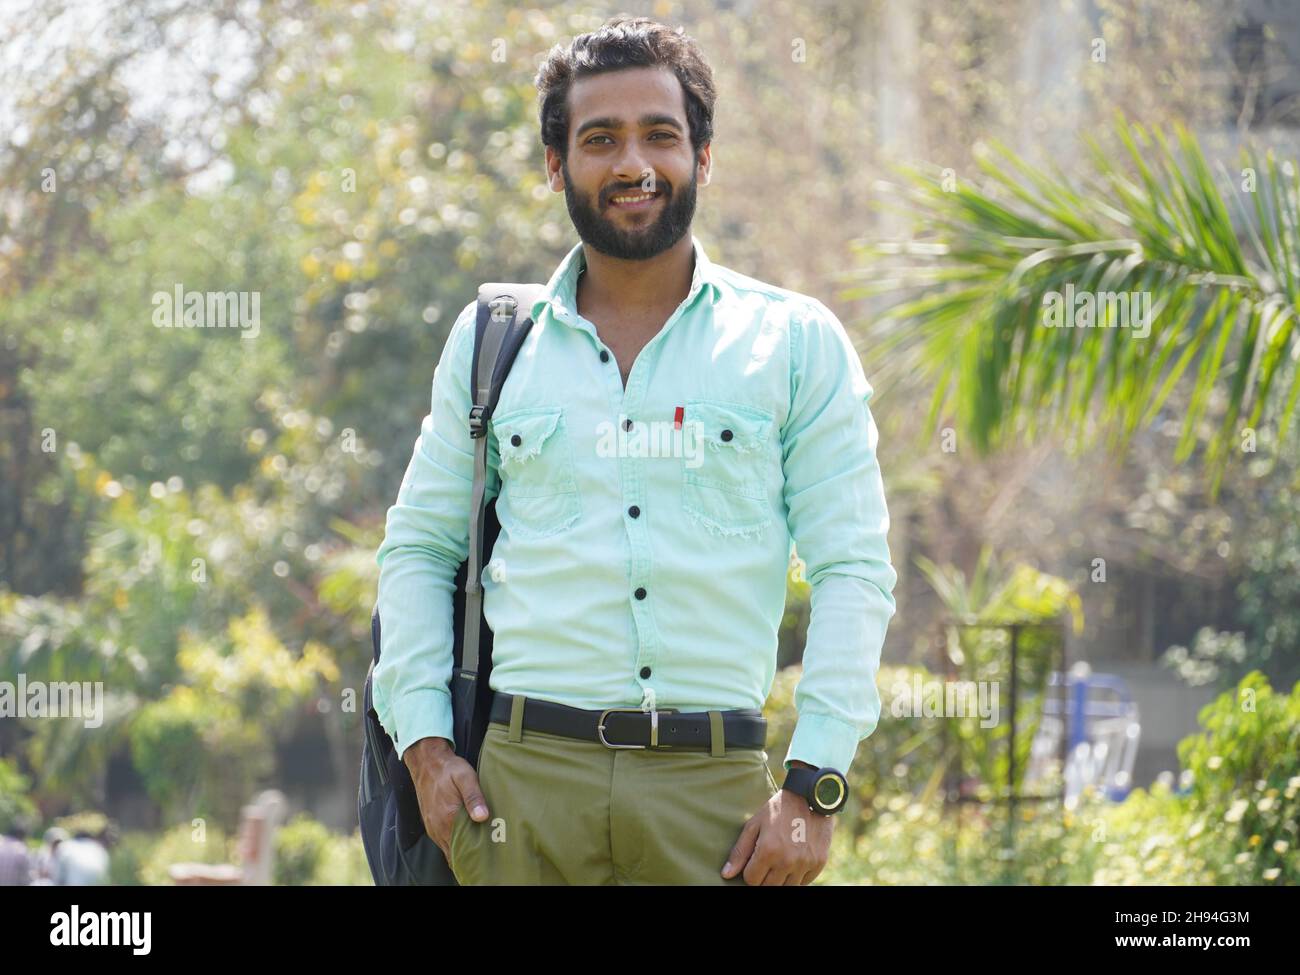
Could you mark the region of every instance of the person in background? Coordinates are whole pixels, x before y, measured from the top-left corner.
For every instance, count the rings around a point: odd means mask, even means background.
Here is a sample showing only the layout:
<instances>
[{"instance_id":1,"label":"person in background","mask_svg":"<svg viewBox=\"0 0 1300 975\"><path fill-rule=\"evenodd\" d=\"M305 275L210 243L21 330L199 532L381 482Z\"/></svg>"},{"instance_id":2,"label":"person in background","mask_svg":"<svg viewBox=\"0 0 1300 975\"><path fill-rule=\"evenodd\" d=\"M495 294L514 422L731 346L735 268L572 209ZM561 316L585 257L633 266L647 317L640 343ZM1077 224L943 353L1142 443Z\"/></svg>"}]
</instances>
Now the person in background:
<instances>
[{"instance_id":1,"label":"person in background","mask_svg":"<svg viewBox=\"0 0 1300 975\"><path fill-rule=\"evenodd\" d=\"M96 837L84 830L79 830L72 839L62 842L59 846L55 860L56 865L54 882L59 885L70 886L102 885L108 881L109 856L106 848Z\"/></svg>"},{"instance_id":2,"label":"person in background","mask_svg":"<svg viewBox=\"0 0 1300 975\"><path fill-rule=\"evenodd\" d=\"M31 858L25 842L27 833L26 827L18 823L11 823L0 837L0 886L25 886L30 884L32 880Z\"/></svg>"},{"instance_id":3,"label":"person in background","mask_svg":"<svg viewBox=\"0 0 1300 975\"><path fill-rule=\"evenodd\" d=\"M35 874L32 883L36 885L52 885L57 883L56 877L59 847L65 841L70 839L70 834L64 829L58 826L47 829L43 837L43 843L42 847L36 856L35 865Z\"/></svg>"}]
</instances>

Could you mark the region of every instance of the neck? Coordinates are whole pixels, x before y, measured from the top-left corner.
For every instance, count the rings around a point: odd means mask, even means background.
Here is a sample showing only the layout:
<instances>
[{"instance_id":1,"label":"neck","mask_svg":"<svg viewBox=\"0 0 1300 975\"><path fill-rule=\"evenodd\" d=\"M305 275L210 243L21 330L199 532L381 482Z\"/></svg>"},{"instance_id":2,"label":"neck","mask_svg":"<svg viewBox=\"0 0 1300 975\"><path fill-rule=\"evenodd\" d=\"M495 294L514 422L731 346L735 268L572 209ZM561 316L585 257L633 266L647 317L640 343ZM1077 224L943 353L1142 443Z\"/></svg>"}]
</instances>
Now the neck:
<instances>
[{"instance_id":1,"label":"neck","mask_svg":"<svg viewBox=\"0 0 1300 975\"><path fill-rule=\"evenodd\" d=\"M625 260L602 254L584 243L583 248L587 270L578 278L577 297L580 315L583 308L616 308L623 311L651 310L678 306L689 292L694 270L694 253L691 235L687 232L676 244L653 258L642 260Z\"/></svg>"}]
</instances>

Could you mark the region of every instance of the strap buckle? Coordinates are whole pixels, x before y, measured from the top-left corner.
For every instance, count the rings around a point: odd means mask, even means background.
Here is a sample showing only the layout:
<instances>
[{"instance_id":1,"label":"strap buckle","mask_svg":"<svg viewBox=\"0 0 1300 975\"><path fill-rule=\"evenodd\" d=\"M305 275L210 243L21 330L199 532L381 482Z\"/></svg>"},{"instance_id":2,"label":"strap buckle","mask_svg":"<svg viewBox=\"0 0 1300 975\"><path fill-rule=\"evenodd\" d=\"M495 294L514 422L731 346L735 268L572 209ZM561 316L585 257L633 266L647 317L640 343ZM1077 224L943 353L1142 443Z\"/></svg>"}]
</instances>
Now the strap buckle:
<instances>
[{"instance_id":1,"label":"strap buckle","mask_svg":"<svg viewBox=\"0 0 1300 975\"><path fill-rule=\"evenodd\" d=\"M658 747L658 715L661 711L665 713L677 713L678 709L674 708L656 709L652 707L648 709L640 707L616 707L604 709L601 713L597 726L598 736L600 743L611 749L642 749ZM649 713L651 718L650 744L620 744L608 742L604 735L606 728L605 721L608 715L614 712Z\"/></svg>"},{"instance_id":2,"label":"strap buckle","mask_svg":"<svg viewBox=\"0 0 1300 975\"><path fill-rule=\"evenodd\" d=\"M491 410L485 405L474 405L469 414L469 425L471 438L479 438L484 435L487 421L491 418Z\"/></svg>"}]
</instances>

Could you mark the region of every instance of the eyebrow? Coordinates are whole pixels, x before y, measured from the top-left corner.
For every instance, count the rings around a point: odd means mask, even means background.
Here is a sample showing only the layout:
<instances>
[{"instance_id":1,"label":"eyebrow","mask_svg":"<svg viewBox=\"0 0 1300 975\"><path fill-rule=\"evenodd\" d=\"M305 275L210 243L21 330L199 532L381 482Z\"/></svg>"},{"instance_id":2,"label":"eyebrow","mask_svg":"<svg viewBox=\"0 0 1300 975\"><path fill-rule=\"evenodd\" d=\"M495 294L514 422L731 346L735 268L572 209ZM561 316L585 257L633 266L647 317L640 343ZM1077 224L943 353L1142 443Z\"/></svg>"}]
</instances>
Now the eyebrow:
<instances>
[{"instance_id":1,"label":"eyebrow","mask_svg":"<svg viewBox=\"0 0 1300 975\"><path fill-rule=\"evenodd\" d=\"M620 130L625 126L620 118L606 116L591 119L583 123L578 129L575 135L575 139L579 138L589 130L598 128L616 130ZM672 127L679 132L683 131L682 125L671 115L652 113L641 116L638 123L641 127L664 126Z\"/></svg>"}]
</instances>

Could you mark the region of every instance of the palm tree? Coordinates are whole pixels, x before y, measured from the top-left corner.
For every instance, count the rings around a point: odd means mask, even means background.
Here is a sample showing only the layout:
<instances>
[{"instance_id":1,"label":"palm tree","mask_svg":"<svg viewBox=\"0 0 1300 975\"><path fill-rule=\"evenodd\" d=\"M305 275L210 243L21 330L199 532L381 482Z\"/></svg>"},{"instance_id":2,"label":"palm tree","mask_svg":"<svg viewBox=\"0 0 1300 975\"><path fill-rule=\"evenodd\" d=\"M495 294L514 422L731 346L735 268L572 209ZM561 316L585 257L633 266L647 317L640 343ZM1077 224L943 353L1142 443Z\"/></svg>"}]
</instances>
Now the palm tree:
<instances>
[{"instance_id":1,"label":"palm tree","mask_svg":"<svg viewBox=\"0 0 1300 975\"><path fill-rule=\"evenodd\" d=\"M1046 424L1107 432L1111 448L1124 449L1135 431L1155 418L1190 365L1196 363L1175 460L1184 461L1197 444L1197 429L1213 399L1222 396L1222 415L1205 452L1216 497L1231 444L1261 420L1279 420L1278 440L1284 439L1300 393L1298 310L1300 302L1299 178L1295 164L1243 153L1242 182L1231 192L1240 220L1236 226L1197 141L1180 125L1171 139L1119 118L1116 126L1122 150L1111 155L1088 138L1089 172L1077 179L1029 163L998 143L979 160L988 188L943 181L934 171L906 168L904 196L923 236L905 242L860 244L872 282L848 289L845 298L885 296L888 305L873 337L886 379L889 369L937 380L927 428L952 412L980 453ZM1100 327L1054 327L1051 316L1072 293ZM1126 305L1112 296L1145 295L1150 334L1123 320Z\"/></svg>"}]
</instances>

